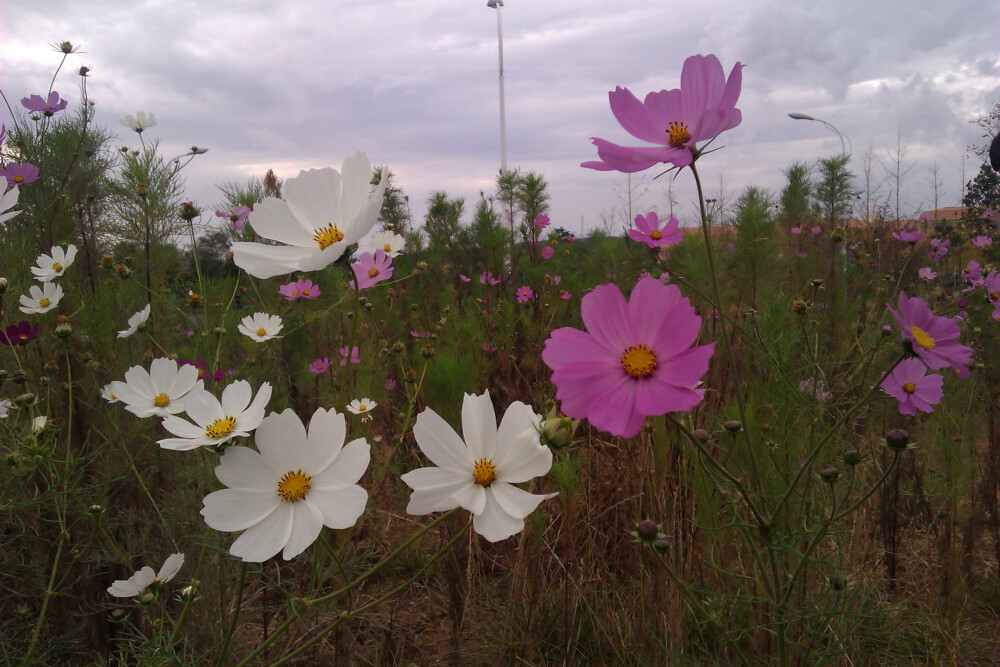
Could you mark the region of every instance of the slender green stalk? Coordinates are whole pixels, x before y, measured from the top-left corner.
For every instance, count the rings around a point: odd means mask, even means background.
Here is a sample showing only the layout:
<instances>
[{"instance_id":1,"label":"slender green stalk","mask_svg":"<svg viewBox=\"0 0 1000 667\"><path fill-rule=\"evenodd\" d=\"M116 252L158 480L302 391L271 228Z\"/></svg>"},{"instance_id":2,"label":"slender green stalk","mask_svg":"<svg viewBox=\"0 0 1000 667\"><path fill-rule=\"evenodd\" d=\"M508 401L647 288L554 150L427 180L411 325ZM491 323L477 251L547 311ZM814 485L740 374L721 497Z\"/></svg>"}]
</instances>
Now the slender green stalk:
<instances>
[{"instance_id":1,"label":"slender green stalk","mask_svg":"<svg viewBox=\"0 0 1000 667\"><path fill-rule=\"evenodd\" d=\"M216 667L221 666L226 659L228 648L233 634L237 626L242 604L247 566L247 562L242 560L238 576L237 585L237 594L230 624L228 628L216 663Z\"/></svg>"}]
</instances>

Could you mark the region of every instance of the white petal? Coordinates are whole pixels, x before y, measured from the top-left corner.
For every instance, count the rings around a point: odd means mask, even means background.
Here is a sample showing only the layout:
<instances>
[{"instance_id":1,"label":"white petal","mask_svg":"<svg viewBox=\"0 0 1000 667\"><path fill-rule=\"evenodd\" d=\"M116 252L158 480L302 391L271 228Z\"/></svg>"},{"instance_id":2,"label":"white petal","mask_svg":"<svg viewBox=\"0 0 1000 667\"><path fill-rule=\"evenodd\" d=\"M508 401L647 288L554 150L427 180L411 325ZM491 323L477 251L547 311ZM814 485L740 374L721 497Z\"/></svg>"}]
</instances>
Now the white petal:
<instances>
[{"instance_id":1,"label":"white petal","mask_svg":"<svg viewBox=\"0 0 1000 667\"><path fill-rule=\"evenodd\" d=\"M305 452L307 436L305 427L292 409L288 408L280 413L272 413L263 418L256 430L255 441L261 454L271 467L283 474L287 471L301 468ZM310 474L310 470L305 470L306 474Z\"/></svg>"},{"instance_id":2,"label":"white petal","mask_svg":"<svg viewBox=\"0 0 1000 667\"><path fill-rule=\"evenodd\" d=\"M274 492L284 470L278 471L268 464L266 460L259 452L247 447L232 446L227 448L215 470L216 476L223 484L232 489L259 490L268 490Z\"/></svg>"},{"instance_id":3,"label":"white petal","mask_svg":"<svg viewBox=\"0 0 1000 667\"><path fill-rule=\"evenodd\" d=\"M169 556L157 575L157 580L161 582L168 582L174 578L184 563L184 553L175 553Z\"/></svg>"},{"instance_id":4,"label":"white petal","mask_svg":"<svg viewBox=\"0 0 1000 667\"><path fill-rule=\"evenodd\" d=\"M371 165L366 155L359 151L344 160L342 168L342 182L341 211L345 225L359 216L369 191L372 174ZM387 169L383 169L382 179L385 179Z\"/></svg>"},{"instance_id":5,"label":"white petal","mask_svg":"<svg viewBox=\"0 0 1000 667\"><path fill-rule=\"evenodd\" d=\"M335 408L326 409L318 408L310 420L308 432L309 470L317 472L323 470L337 457L343 446L346 435L346 420L344 414L337 412Z\"/></svg>"},{"instance_id":6,"label":"white petal","mask_svg":"<svg viewBox=\"0 0 1000 667\"><path fill-rule=\"evenodd\" d=\"M488 391L478 396L465 393L462 411L462 423L464 440L473 460L478 460L482 458L494 458L497 436L496 415Z\"/></svg>"},{"instance_id":7,"label":"white petal","mask_svg":"<svg viewBox=\"0 0 1000 667\"><path fill-rule=\"evenodd\" d=\"M212 493L204 498L201 513L208 525L215 530L226 531L238 531L257 525L279 510L281 505L285 504L277 494L276 489L268 491L263 490L251 491L240 489L223 489Z\"/></svg>"},{"instance_id":8,"label":"white petal","mask_svg":"<svg viewBox=\"0 0 1000 667\"><path fill-rule=\"evenodd\" d=\"M490 487L492 494L504 512L514 517L523 519L533 512L542 501L553 497L558 494L536 495L514 486L501 482L494 482Z\"/></svg>"},{"instance_id":9,"label":"white petal","mask_svg":"<svg viewBox=\"0 0 1000 667\"><path fill-rule=\"evenodd\" d=\"M356 484L364 474L370 462L370 445L362 438L354 440L346 445L332 463L323 468L308 467L308 462L303 462L303 470L322 470L313 476L312 483L314 488L332 489Z\"/></svg>"},{"instance_id":10,"label":"white petal","mask_svg":"<svg viewBox=\"0 0 1000 667\"><path fill-rule=\"evenodd\" d=\"M497 502L493 494L488 494L483 512L474 516L473 525L475 531L491 542L499 542L520 532L524 526L523 519L514 517L505 512Z\"/></svg>"},{"instance_id":11,"label":"white petal","mask_svg":"<svg viewBox=\"0 0 1000 667\"><path fill-rule=\"evenodd\" d=\"M341 207L341 176L334 168L324 168L301 171L298 176L285 182L284 187L285 200L292 214L301 222L313 229L333 223L343 232L345 224Z\"/></svg>"},{"instance_id":12,"label":"white petal","mask_svg":"<svg viewBox=\"0 0 1000 667\"><path fill-rule=\"evenodd\" d=\"M292 507L292 529L284 547L282 555L285 560L289 560L300 554L315 541L323 527L323 516L319 509L304 500L299 502L289 503Z\"/></svg>"},{"instance_id":13,"label":"white petal","mask_svg":"<svg viewBox=\"0 0 1000 667\"><path fill-rule=\"evenodd\" d=\"M318 254L320 248L306 248L295 246L277 246L248 242L234 242L231 246L234 256L233 260L236 265L254 277L265 279L290 273L299 269L303 259Z\"/></svg>"},{"instance_id":14,"label":"white petal","mask_svg":"<svg viewBox=\"0 0 1000 667\"><path fill-rule=\"evenodd\" d=\"M250 383L244 380L238 380L228 385L223 391L221 399L221 405L222 409L225 414L234 416L239 415L246 409L250 402L252 395L252 389Z\"/></svg>"},{"instance_id":15,"label":"white petal","mask_svg":"<svg viewBox=\"0 0 1000 667\"><path fill-rule=\"evenodd\" d=\"M278 508L264 520L243 532L230 548L230 553L248 562L262 562L278 553L286 544L292 529L292 503L280 502Z\"/></svg>"},{"instance_id":16,"label":"white petal","mask_svg":"<svg viewBox=\"0 0 1000 667\"><path fill-rule=\"evenodd\" d=\"M474 462L465 444L448 424L433 410L427 408L418 415L413 430L414 436L422 452L437 466L456 471L471 471Z\"/></svg>"},{"instance_id":17,"label":"white petal","mask_svg":"<svg viewBox=\"0 0 1000 667\"><path fill-rule=\"evenodd\" d=\"M311 489L308 493L306 500L316 506L323 515L323 523L333 529L342 529L354 526L364 511L367 504L368 496L367 492L359 486L354 485L335 490Z\"/></svg>"}]
</instances>

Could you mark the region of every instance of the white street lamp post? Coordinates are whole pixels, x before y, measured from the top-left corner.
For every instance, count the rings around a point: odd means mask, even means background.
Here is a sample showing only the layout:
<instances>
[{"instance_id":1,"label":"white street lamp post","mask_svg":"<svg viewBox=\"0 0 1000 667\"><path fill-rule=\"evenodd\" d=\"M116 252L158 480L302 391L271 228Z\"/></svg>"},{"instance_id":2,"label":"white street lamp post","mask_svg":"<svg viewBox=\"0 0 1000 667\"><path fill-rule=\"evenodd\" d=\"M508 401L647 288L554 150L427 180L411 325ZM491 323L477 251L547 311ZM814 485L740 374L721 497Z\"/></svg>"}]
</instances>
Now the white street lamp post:
<instances>
[{"instance_id":1,"label":"white street lamp post","mask_svg":"<svg viewBox=\"0 0 1000 667\"><path fill-rule=\"evenodd\" d=\"M792 112L787 114L790 118L798 120L806 120L819 122L838 135L841 143L841 154L846 155L850 155L853 151L852 145L850 153L846 150L848 144L849 146L851 140L847 139L847 145L845 145L845 137L835 126L828 122L803 113Z\"/></svg>"},{"instance_id":2,"label":"white street lamp post","mask_svg":"<svg viewBox=\"0 0 1000 667\"><path fill-rule=\"evenodd\" d=\"M497 10L499 55L499 89L500 111L500 134L501 156L501 173L507 172L506 141L505 118L504 82L503 61L503 51L502 30L501 13L500 9L504 4L503 0L488 0L487 6Z\"/></svg>"}]
</instances>

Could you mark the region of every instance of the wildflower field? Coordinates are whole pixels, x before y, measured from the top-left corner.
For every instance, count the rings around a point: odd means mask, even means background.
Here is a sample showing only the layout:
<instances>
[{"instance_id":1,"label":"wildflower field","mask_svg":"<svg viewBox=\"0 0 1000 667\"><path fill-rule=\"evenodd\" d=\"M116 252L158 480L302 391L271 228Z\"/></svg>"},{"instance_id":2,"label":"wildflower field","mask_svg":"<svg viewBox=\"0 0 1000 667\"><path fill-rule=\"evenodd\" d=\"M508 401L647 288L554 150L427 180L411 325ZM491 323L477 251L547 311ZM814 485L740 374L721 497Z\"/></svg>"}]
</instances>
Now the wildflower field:
<instances>
[{"instance_id":1,"label":"wildflower field","mask_svg":"<svg viewBox=\"0 0 1000 667\"><path fill-rule=\"evenodd\" d=\"M219 185L219 202L185 202L184 169L204 148L175 157L159 151L153 113L127 115L122 145L97 123L87 92L88 68L58 73L75 50L65 43L49 90L3 92L10 118L0 137L4 188L0 202L0 609L0 663L14 665L990 665L1000 663L1000 280L995 243L1000 191L989 163L961 218L858 219L848 154L790 164L780 193L750 186L724 211L705 198L700 180L727 158L709 146L722 132L738 142L743 69L700 54L684 60L679 86L638 97L621 86L611 92L607 131L615 121L644 145L631 148L593 137L597 158L580 166L599 171L660 173L697 182L699 217L681 221L663 211L639 211L626 235L573 237L550 208L543 175L509 169L470 211L442 191L430 197L426 219L414 225L390 168L357 151L328 167ZM82 98L60 94L77 78Z\"/></svg>"}]
</instances>

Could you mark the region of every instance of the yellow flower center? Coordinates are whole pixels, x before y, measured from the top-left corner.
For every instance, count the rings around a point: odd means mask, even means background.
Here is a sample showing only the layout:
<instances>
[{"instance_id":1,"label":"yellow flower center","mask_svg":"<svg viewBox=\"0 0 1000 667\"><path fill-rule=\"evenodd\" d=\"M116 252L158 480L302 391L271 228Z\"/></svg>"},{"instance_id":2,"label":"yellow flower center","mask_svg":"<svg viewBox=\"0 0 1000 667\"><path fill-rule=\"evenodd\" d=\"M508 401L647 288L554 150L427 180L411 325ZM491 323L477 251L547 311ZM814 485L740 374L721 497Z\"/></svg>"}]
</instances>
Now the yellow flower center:
<instances>
[{"instance_id":1,"label":"yellow flower center","mask_svg":"<svg viewBox=\"0 0 1000 667\"><path fill-rule=\"evenodd\" d=\"M15 183L19 183L23 182L24 178L23 175L17 174L18 175L14 175L13 179Z\"/></svg>"},{"instance_id":2,"label":"yellow flower center","mask_svg":"<svg viewBox=\"0 0 1000 667\"><path fill-rule=\"evenodd\" d=\"M301 291L302 296L309 296L309 289L307 288L303 288L302 293Z\"/></svg>"},{"instance_id":3,"label":"yellow flower center","mask_svg":"<svg viewBox=\"0 0 1000 667\"><path fill-rule=\"evenodd\" d=\"M371 267L368 271L368 273L369 277L373 278L377 276L378 274L378 269L374 267Z\"/></svg>"},{"instance_id":4,"label":"yellow flower center","mask_svg":"<svg viewBox=\"0 0 1000 667\"><path fill-rule=\"evenodd\" d=\"M496 470L491 458L482 458L474 462L473 474L474 482L484 487L488 486L496 479Z\"/></svg>"},{"instance_id":5,"label":"yellow flower center","mask_svg":"<svg viewBox=\"0 0 1000 667\"><path fill-rule=\"evenodd\" d=\"M656 355L650 348L643 344L628 346L621 355L621 364L626 373L636 378L641 378L646 377L653 373L657 366Z\"/></svg>"},{"instance_id":6,"label":"yellow flower center","mask_svg":"<svg viewBox=\"0 0 1000 667\"><path fill-rule=\"evenodd\" d=\"M63 266L58 262L54 262L52 265L52 269L57 272L61 271L63 270Z\"/></svg>"},{"instance_id":7,"label":"yellow flower center","mask_svg":"<svg viewBox=\"0 0 1000 667\"><path fill-rule=\"evenodd\" d=\"M159 393L153 397L153 402L156 407L163 407L167 406L170 402L169 396L164 393ZM111 397L114 397L113 393Z\"/></svg>"},{"instance_id":8,"label":"yellow flower center","mask_svg":"<svg viewBox=\"0 0 1000 667\"><path fill-rule=\"evenodd\" d=\"M650 237L655 240L659 240L662 236L660 231L658 230L654 230L650 232Z\"/></svg>"},{"instance_id":9,"label":"yellow flower center","mask_svg":"<svg viewBox=\"0 0 1000 667\"><path fill-rule=\"evenodd\" d=\"M284 476L279 480L277 487L277 493L283 501L294 502L303 499L309 490L311 485L311 477L302 472L300 468L295 470L286 472Z\"/></svg>"},{"instance_id":10,"label":"yellow flower center","mask_svg":"<svg viewBox=\"0 0 1000 667\"><path fill-rule=\"evenodd\" d=\"M266 329L263 327L259 327L256 331L256 335L262 337L266 335Z\"/></svg>"},{"instance_id":11,"label":"yellow flower center","mask_svg":"<svg viewBox=\"0 0 1000 667\"><path fill-rule=\"evenodd\" d=\"M206 436L213 439L220 438L230 435L234 430L236 421L234 416L228 415L224 418L219 418L210 423L205 429Z\"/></svg>"},{"instance_id":12,"label":"yellow flower center","mask_svg":"<svg viewBox=\"0 0 1000 667\"><path fill-rule=\"evenodd\" d=\"M905 382L902 387L904 391L908 394L913 394L916 390L916 385L912 382Z\"/></svg>"},{"instance_id":13,"label":"yellow flower center","mask_svg":"<svg viewBox=\"0 0 1000 667\"><path fill-rule=\"evenodd\" d=\"M19 340L27 341L29 338L28 334L23 333L19 333L18 336Z\"/></svg>"},{"instance_id":14,"label":"yellow flower center","mask_svg":"<svg viewBox=\"0 0 1000 667\"><path fill-rule=\"evenodd\" d=\"M910 329L916 344L922 348L927 349L932 349L935 345L935 340L927 332L916 326L911 326Z\"/></svg>"},{"instance_id":15,"label":"yellow flower center","mask_svg":"<svg viewBox=\"0 0 1000 667\"><path fill-rule=\"evenodd\" d=\"M383 249L386 253L390 252L391 248L391 244L390 243L386 243L383 245Z\"/></svg>"},{"instance_id":16,"label":"yellow flower center","mask_svg":"<svg viewBox=\"0 0 1000 667\"><path fill-rule=\"evenodd\" d=\"M50 302L49 298L43 297L39 300L39 306L41 307L45 307L49 306L51 302Z\"/></svg>"},{"instance_id":17,"label":"yellow flower center","mask_svg":"<svg viewBox=\"0 0 1000 667\"><path fill-rule=\"evenodd\" d=\"M989 297L991 301L996 301L1000 300L1000 290L996 290L989 293Z\"/></svg>"},{"instance_id":18,"label":"yellow flower center","mask_svg":"<svg viewBox=\"0 0 1000 667\"><path fill-rule=\"evenodd\" d=\"M686 125L680 121L672 121L667 129L668 145L672 147L677 148L684 146L686 142L691 139L691 135Z\"/></svg>"},{"instance_id":19,"label":"yellow flower center","mask_svg":"<svg viewBox=\"0 0 1000 667\"><path fill-rule=\"evenodd\" d=\"M332 223L328 223L326 227L317 228L314 232L314 239L317 243L320 249L324 250L330 246L342 240L344 237L343 233L338 229L336 225Z\"/></svg>"},{"instance_id":20,"label":"yellow flower center","mask_svg":"<svg viewBox=\"0 0 1000 667\"><path fill-rule=\"evenodd\" d=\"M359 403L357 409L362 412L366 412L368 409L367 405L364 403Z\"/></svg>"}]
</instances>

